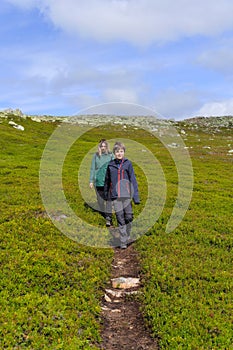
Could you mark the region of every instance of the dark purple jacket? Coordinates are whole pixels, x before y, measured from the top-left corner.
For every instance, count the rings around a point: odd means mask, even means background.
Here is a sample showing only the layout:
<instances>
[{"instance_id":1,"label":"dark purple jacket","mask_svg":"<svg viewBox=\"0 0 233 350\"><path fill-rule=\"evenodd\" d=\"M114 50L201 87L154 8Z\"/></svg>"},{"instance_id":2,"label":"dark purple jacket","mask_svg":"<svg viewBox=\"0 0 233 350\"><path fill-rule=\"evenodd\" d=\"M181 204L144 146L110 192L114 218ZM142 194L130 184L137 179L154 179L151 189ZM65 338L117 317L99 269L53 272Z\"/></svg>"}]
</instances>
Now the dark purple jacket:
<instances>
[{"instance_id":1,"label":"dark purple jacket","mask_svg":"<svg viewBox=\"0 0 233 350\"><path fill-rule=\"evenodd\" d=\"M141 203L138 192L138 186L133 167L131 161L125 158L120 162L116 159L112 160L108 165L106 173L104 189L105 198L109 198L112 200L119 198L123 199L126 198L133 198L135 204Z\"/></svg>"}]
</instances>

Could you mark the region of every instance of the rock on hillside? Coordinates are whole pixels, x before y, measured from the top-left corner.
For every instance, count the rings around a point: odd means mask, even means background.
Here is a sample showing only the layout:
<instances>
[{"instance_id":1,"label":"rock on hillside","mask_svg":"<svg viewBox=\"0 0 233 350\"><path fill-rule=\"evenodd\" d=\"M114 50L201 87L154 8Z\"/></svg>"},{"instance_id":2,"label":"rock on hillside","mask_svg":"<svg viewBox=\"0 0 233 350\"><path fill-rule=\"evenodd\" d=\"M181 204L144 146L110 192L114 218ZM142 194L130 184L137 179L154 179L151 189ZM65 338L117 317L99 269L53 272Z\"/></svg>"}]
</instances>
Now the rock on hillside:
<instances>
[{"instance_id":1,"label":"rock on hillside","mask_svg":"<svg viewBox=\"0 0 233 350\"><path fill-rule=\"evenodd\" d=\"M12 117L16 116L14 117L21 117L19 118L26 119L27 117L27 115L23 114L21 110L17 108L18 109L7 108L9 109L6 109L2 111L0 111L0 117L5 118Z\"/></svg>"},{"instance_id":2,"label":"rock on hillside","mask_svg":"<svg viewBox=\"0 0 233 350\"><path fill-rule=\"evenodd\" d=\"M10 118L19 117L23 119L29 118L33 121L38 122L44 121L57 122L64 122L74 124L87 125L94 126L98 125L102 117L105 122L111 123L112 121L116 124L120 124L126 126L128 124L140 127L145 124L149 129L154 130L166 127L173 125L178 128L186 127L193 130L200 129L207 132L218 132L222 128L233 129L233 116L202 117L196 117L185 119L181 121L169 120L160 120L153 117L147 116L133 116L130 118L126 116L122 116L90 115L64 116L32 115L32 116L21 113L23 112L19 109L12 110L14 109L10 108L0 112L0 117L5 118Z\"/></svg>"},{"instance_id":3,"label":"rock on hillside","mask_svg":"<svg viewBox=\"0 0 233 350\"><path fill-rule=\"evenodd\" d=\"M233 127L233 116L217 116L215 117L197 117L186 119L182 122L184 126L186 126L193 129L198 129L200 128L204 130L202 131L214 131L216 132L222 128L232 129Z\"/></svg>"}]
</instances>

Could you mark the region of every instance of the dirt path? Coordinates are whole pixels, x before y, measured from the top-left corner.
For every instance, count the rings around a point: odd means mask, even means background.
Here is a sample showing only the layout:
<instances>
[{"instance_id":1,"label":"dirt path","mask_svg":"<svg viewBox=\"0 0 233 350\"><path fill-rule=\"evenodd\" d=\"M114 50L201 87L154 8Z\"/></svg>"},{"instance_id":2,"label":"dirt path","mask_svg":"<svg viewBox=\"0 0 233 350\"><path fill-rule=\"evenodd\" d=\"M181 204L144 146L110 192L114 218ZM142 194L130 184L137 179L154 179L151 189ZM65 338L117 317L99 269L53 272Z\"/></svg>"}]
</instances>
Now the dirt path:
<instances>
[{"instance_id":1,"label":"dirt path","mask_svg":"<svg viewBox=\"0 0 233 350\"><path fill-rule=\"evenodd\" d=\"M149 332L145 327L142 316L139 309L140 305L135 295L140 292L140 285L136 285L125 289L118 287L126 286L127 277L133 277L135 282L139 277L139 266L137 258L137 254L132 245L125 249L115 248L114 259L112 265L112 274L111 279L122 277L119 281L117 288L113 288L111 280L105 291L105 296L102 303L102 318L103 326L102 337L103 341L101 345L101 349L106 350L157 350L159 349L157 340L151 337Z\"/></svg>"}]
</instances>

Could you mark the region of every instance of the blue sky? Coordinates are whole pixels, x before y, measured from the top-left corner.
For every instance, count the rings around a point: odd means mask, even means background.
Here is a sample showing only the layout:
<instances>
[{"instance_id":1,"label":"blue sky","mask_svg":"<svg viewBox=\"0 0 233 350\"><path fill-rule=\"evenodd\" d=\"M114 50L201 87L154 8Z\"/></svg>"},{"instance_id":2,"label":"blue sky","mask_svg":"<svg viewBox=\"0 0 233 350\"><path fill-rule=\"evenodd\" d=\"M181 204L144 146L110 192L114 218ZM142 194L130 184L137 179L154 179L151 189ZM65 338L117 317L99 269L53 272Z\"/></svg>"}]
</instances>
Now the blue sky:
<instances>
[{"instance_id":1,"label":"blue sky","mask_svg":"<svg viewBox=\"0 0 233 350\"><path fill-rule=\"evenodd\" d=\"M94 105L116 102L127 103L144 106L160 114L165 118L183 119L195 116L226 115L233 115L233 0L212 1L188 0L84 0L2 0L0 11L0 38L1 42L0 59L0 111L9 108L20 108L25 114L73 115L84 109Z\"/></svg>"}]
</instances>

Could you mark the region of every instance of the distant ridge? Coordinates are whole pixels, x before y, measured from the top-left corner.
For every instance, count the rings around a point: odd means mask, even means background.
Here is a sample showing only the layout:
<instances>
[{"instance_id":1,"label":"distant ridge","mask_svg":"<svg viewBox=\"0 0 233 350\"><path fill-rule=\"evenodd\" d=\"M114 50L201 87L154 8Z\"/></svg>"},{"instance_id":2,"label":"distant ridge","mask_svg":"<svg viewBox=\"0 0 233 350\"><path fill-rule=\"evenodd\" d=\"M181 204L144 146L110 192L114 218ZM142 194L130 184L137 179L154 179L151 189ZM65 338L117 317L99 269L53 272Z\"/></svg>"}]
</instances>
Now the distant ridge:
<instances>
[{"instance_id":1,"label":"distant ridge","mask_svg":"<svg viewBox=\"0 0 233 350\"><path fill-rule=\"evenodd\" d=\"M186 119L185 118L182 122L186 124L192 125L196 125L197 127L212 128L232 128L233 126L233 116L214 116L206 117L200 116L198 117L194 117Z\"/></svg>"},{"instance_id":2,"label":"distant ridge","mask_svg":"<svg viewBox=\"0 0 233 350\"><path fill-rule=\"evenodd\" d=\"M62 116L42 115L27 115L22 112L19 108L15 109L10 108L0 111L0 118L12 118L16 117L24 119L29 118L33 121L38 122L46 121L55 122L59 122L76 123L85 124L96 125L100 119L102 117L106 119L106 115L100 115L96 114L92 115ZM207 117L201 116L195 116L197 117L186 118L182 120L177 121L172 119L159 119L155 118L157 122L160 120L166 124L170 124L178 126L182 125L189 126L192 128L216 129L217 128L233 128L233 116L211 116ZM135 125L139 120L147 122L153 120L154 116L133 116L129 118L135 118ZM121 124L127 123L128 116L118 115L120 116L114 116L115 120ZM109 121L110 123L113 116L109 115Z\"/></svg>"}]
</instances>

